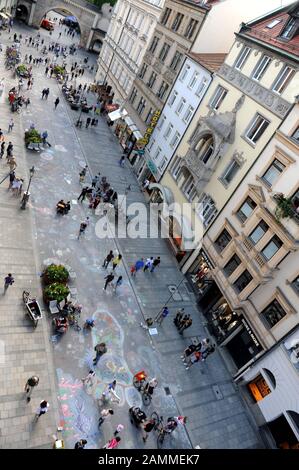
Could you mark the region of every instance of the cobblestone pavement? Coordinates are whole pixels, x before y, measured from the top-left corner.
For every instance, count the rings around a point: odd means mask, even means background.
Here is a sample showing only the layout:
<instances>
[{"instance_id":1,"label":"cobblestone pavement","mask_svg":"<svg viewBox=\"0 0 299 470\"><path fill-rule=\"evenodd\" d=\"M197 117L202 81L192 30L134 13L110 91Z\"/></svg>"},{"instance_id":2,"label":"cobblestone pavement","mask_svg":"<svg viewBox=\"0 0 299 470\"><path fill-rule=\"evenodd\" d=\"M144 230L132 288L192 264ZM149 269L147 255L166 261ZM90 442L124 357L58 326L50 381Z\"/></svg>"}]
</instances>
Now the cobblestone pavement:
<instances>
[{"instance_id":1,"label":"cobblestone pavement","mask_svg":"<svg viewBox=\"0 0 299 470\"><path fill-rule=\"evenodd\" d=\"M128 202L145 202L144 197L128 164L123 170L118 163L121 153L120 146L103 118L99 118L99 127L91 129L73 127L78 114L70 109L63 97L57 82L44 76L44 67L34 67L35 85L30 93L31 105L19 115L14 116L16 124L12 137L15 146L18 165L17 174L24 175L33 164L36 172L32 182L29 206L26 211L19 211L18 203L7 189L7 181L0 186L1 200L0 208L1 276L12 270L17 282L0 301L1 319L1 340L5 342L5 364L0 364L1 376L0 415L0 447L49 447L57 426L62 426L67 447L72 447L79 438L87 438L89 448L99 448L111 437L117 424L125 425L120 448L156 448L156 436L152 433L144 446L140 434L129 421L128 408L132 405L141 405L140 395L132 385L133 374L141 369L158 378L159 386L149 407L144 408L148 415L155 410L165 418L180 414L189 416L187 427L176 430L164 444L164 448L262 448L257 431L217 350L206 362L185 370L180 358L183 349L194 339L207 335L193 295L188 289L166 239L98 239L95 233L97 218L88 207L88 203L78 204L77 199L81 189L78 173L87 162L92 175L101 172L120 195L130 183L132 188L127 197ZM90 315L95 319L96 327L89 335L71 329L60 340L53 334L50 315L45 307L43 320L35 332L25 319L20 299L22 288L29 288L36 295L40 295L39 274L50 259L69 265L76 275L70 285L77 289L77 297L83 308L81 323ZM124 261L116 270L125 279L117 293L103 291L105 271L101 266L105 256L110 249L123 253ZM113 404L114 416L98 430L97 424L100 409L98 400L106 384L117 379L117 394L122 398L119 405ZM39 153L24 150L23 132L33 120L39 131L47 129L52 147ZM178 296L169 302L170 315L158 329L158 334L151 337L140 326L146 317L155 316L170 296L170 287L180 284ZM138 273L136 280L129 276L130 265L140 256L161 256L161 266L153 273ZM92 388L85 390L81 380L92 366L95 344L102 341L107 342L108 352L100 360L96 368L96 379ZM177 332L172 320L179 307L183 307L193 317L193 324L182 338ZM23 383L32 372L40 375L40 383L29 405L25 405L22 390ZM30 425L34 409L42 398L48 399L53 406L34 428ZM7 84L2 98L0 123L5 130L11 114L5 98L10 85L15 81L6 70ZM54 206L61 198L72 201L72 209L67 216L57 217ZM83 237L77 241L79 224L88 215L92 221ZM50 88L49 102L41 100L41 90L46 86ZM93 78L87 71L82 81L92 82ZM0 162L1 177L7 170L5 163ZM61 100L55 112L54 101L58 95ZM88 53L81 51L73 60L84 57ZM15 26L24 35L26 27ZM90 63L95 60L96 56L90 56ZM59 416L55 407L57 397ZM27 50L23 44L22 49L25 54ZM89 100L96 101L90 94Z\"/></svg>"}]
</instances>

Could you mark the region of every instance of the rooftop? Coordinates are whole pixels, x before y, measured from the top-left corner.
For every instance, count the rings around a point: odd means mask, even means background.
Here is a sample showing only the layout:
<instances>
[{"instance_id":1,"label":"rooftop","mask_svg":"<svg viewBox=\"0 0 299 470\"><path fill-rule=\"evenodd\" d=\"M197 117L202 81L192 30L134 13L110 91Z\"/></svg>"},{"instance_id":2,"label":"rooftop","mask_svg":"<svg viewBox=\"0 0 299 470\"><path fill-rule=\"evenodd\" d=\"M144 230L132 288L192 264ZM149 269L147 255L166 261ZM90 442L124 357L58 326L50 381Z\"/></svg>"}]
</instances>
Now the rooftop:
<instances>
[{"instance_id":1,"label":"rooftop","mask_svg":"<svg viewBox=\"0 0 299 470\"><path fill-rule=\"evenodd\" d=\"M211 72L217 72L223 63L225 59L227 54L223 53L197 53L191 52L187 54L187 55L201 65Z\"/></svg>"}]
</instances>

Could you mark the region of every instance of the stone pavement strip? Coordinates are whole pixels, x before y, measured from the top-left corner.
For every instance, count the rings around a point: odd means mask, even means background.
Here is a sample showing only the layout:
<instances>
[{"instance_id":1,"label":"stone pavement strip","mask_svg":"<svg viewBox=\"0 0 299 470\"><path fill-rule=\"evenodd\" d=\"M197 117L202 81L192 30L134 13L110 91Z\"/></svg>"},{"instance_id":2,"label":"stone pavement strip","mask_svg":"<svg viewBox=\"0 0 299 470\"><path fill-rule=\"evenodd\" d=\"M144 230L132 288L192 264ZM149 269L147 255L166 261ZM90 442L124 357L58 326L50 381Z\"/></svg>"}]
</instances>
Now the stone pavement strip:
<instances>
[{"instance_id":1,"label":"stone pavement strip","mask_svg":"<svg viewBox=\"0 0 299 470\"><path fill-rule=\"evenodd\" d=\"M202 448L263 448L256 428L217 350L207 361L186 371L180 359L182 352L192 339L207 336L194 296L187 288L167 241L162 239L99 239L95 232L97 218L88 207L88 203L78 204L77 199L81 189L78 176L80 169L88 162L91 174L102 173L120 195L130 183L132 188L127 197L128 202L146 202L128 163L124 169L118 165L121 150L116 138L101 117L97 128L89 129L73 127L78 115L68 107L55 80L44 78L44 67L34 69L35 84L30 94L32 105L19 116L14 116L16 124L12 137L18 161L17 175L26 175L27 169L34 165L36 170L31 189L31 198L28 209L23 211L18 210L19 202L7 190L7 183L0 185L1 199L0 209L1 223L1 273L3 277L11 270L17 281L0 301L1 317L1 340L5 342L5 364L1 365L1 394L0 405L1 447L50 447L53 434L58 424L62 426L67 447L72 448L78 438L87 438L89 448L99 448L110 438L117 424L121 423L125 425L120 448L144 448L141 436L129 421L128 408L133 405L141 405L149 416L154 409L165 418L181 414L188 416L187 429L178 429L164 444L164 448L190 448L198 445ZM49 260L68 264L77 275L70 285L78 290L77 298L83 306L81 322L92 315L97 325L89 335L71 329L59 341L51 330L51 319L46 307L43 320L34 332L29 322L25 318L21 298L23 288L27 288L41 299L38 274ZM110 249L121 252L124 258L116 273L124 277L124 283L116 294L109 290L103 292L105 270L101 267L104 257ZM33 120L40 131L47 129L52 147L39 154L28 151L24 159L23 131ZM98 400L106 384L117 379L117 394L121 397L120 405L112 404L115 415L98 430L97 423L100 410ZM145 318L156 315L170 295L169 287L179 284L180 300L170 300L169 305L171 314L158 329L158 335L150 337L139 325ZM132 385L133 374L142 369L158 378L159 386L149 407L144 408L139 394ZM107 343L108 353L102 357L97 366L95 385L88 390L84 389L81 380L92 366L93 348L100 340ZM138 273L136 280L130 277L129 268L140 256L161 256L161 265L155 273ZM193 316L193 325L185 332L184 337L179 336L172 320L180 306ZM22 388L31 373L37 373L41 379L30 405L25 405ZM34 408L43 397L51 403L51 409L33 429L31 424ZM55 205L60 198L72 201L72 209L67 216L60 217L55 214ZM5 130L11 113L2 96L0 125ZM80 241L76 239L80 222L87 216L91 217L91 225ZM45 84L50 87L49 103L41 100L41 91ZM156 438L152 432L145 447L156 448ZM56 96L60 96L60 104L55 112L53 104ZM59 419L56 413L54 390L59 404ZM8 169L2 160L0 167L2 174ZM89 100L95 103L95 98L89 93ZM90 75L82 79L94 80Z\"/></svg>"}]
</instances>

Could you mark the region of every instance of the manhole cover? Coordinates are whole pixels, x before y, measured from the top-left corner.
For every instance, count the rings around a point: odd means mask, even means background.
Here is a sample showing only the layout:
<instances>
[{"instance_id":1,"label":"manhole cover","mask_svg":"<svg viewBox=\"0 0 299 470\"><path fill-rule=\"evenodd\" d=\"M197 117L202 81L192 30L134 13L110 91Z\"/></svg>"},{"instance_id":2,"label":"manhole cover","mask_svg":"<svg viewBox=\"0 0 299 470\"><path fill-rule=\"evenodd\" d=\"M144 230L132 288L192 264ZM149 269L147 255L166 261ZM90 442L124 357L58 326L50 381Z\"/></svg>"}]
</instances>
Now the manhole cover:
<instances>
[{"instance_id":1,"label":"manhole cover","mask_svg":"<svg viewBox=\"0 0 299 470\"><path fill-rule=\"evenodd\" d=\"M171 393L169 387L164 387L164 388L166 395L171 395Z\"/></svg>"}]
</instances>

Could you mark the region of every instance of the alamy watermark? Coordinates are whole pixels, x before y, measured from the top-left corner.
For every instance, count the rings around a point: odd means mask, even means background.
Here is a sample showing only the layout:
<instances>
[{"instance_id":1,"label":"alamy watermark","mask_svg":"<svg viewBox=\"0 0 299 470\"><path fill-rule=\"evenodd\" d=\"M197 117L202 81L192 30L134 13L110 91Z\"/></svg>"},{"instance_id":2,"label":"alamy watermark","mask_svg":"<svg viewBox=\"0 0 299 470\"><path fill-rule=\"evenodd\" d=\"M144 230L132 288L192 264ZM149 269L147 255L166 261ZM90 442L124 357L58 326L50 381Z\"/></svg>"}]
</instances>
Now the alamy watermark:
<instances>
[{"instance_id":1,"label":"alamy watermark","mask_svg":"<svg viewBox=\"0 0 299 470\"><path fill-rule=\"evenodd\" d=\"M174 203L170 204L162 203L152 203L148 204L137 202L127 204L126 195L119 195L116 206L108 203L100 203L95 212L99 219L96 224L95 230L98 238L128 238L133 239L140 238L144 239L171 238L184 250L198 249L201 245L204 229L201 219L203 209L202 204L196 203L186 203L182 204Z\"/></svg>"}]
</instances>

